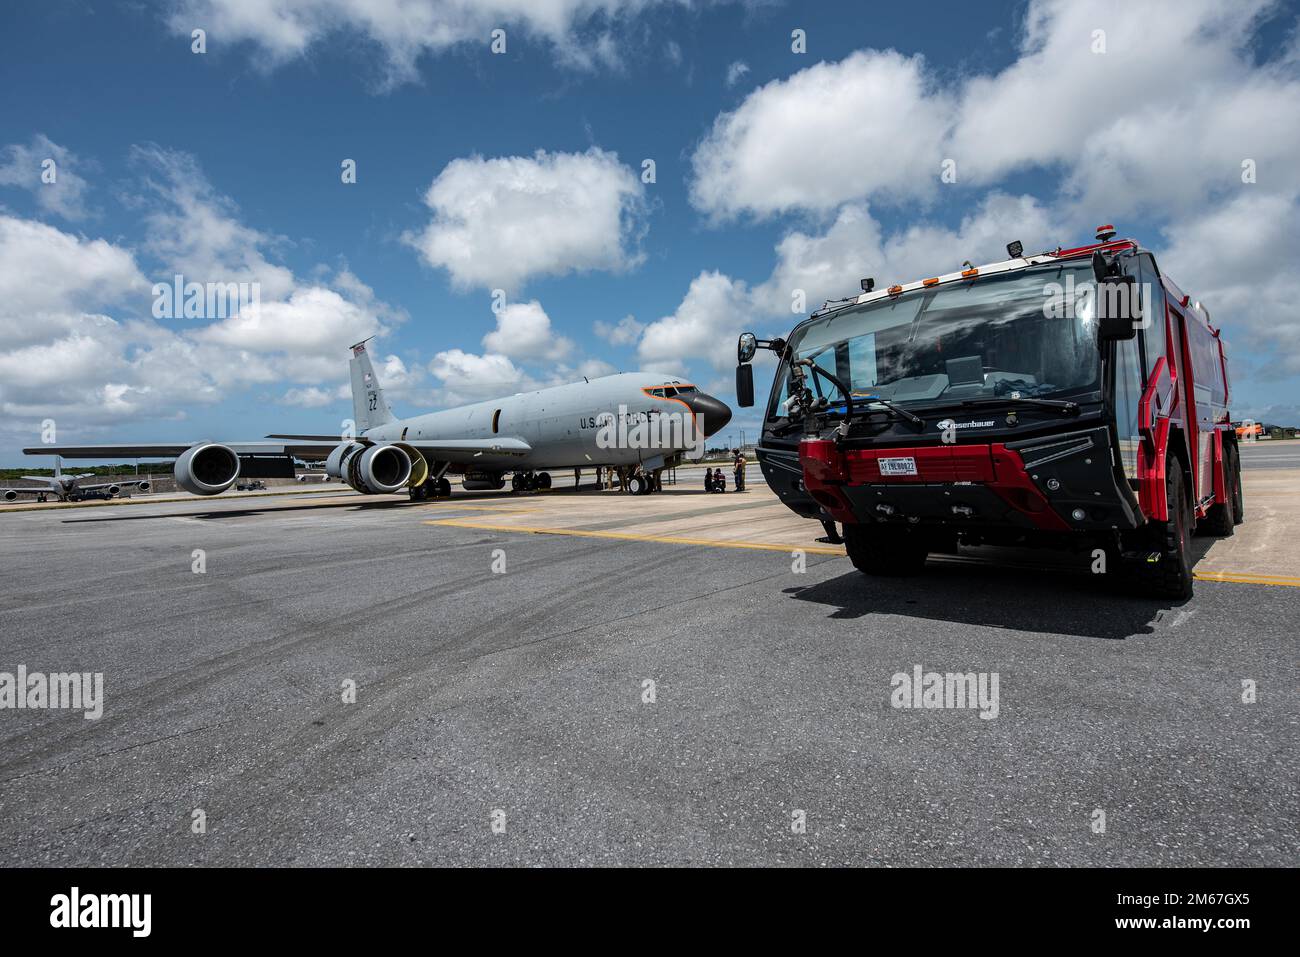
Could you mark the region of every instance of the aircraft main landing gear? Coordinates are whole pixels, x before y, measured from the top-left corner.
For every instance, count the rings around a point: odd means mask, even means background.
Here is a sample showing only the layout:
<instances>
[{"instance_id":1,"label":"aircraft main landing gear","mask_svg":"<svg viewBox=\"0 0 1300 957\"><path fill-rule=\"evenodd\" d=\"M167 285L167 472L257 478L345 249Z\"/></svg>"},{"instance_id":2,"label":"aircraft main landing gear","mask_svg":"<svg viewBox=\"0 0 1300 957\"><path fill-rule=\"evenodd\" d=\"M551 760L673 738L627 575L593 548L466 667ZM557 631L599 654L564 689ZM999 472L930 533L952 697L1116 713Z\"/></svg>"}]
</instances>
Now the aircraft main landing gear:
<instances>
[{"instance_id":1,"label":"aircraft main landing gear","mask_svg":"<svg viewBox=\"0 0 1300 957\"><path fill-rule=\"evenodd\" d=\"M662 491L662 487L660 475L660 470L646 471L638 469L629 475L626 480L626 490L631 494L639 495Z\"/></svg>"},{"instance_id":2,"label":"aircraft main landing gear","mask_svg":"<svg viewBox=\"0 0 1300 957\"><path fill-rule=\"evenodd\" d=\"M523 473L517 472L512 475L512 489L517 492L522 491L549 490L552 486L552 480L548 472L535 473L531 472Z\"/></svg>"},{"instance_id":3,"label":"aircraft main landing gear","mask_svg":"<svg viewBox=\"0 0 1300 957\"><path fill-rule=\"evenodd\" d=\"M431 478L420 485L409 488L410 501L414 502L440 498L448 498L451 494L450 480L443 478Z\"/></svg>"}]
</instances>

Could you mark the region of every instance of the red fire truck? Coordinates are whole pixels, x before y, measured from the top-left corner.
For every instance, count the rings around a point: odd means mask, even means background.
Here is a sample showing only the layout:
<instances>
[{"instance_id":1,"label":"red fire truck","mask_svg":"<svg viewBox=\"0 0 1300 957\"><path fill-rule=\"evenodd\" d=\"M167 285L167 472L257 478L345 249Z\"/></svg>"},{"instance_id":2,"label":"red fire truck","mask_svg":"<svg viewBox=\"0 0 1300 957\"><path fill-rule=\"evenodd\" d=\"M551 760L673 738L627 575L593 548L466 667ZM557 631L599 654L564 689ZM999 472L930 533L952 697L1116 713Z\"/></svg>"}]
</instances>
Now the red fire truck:
<instances>
[{"instance_id":1,"label":"red fire truck","mask_svg":"<svg viewBox=\"0 0 1300 957\"><path fill-rule=\"evenodd\" d=\"M862 279L862 294L815 312L784 339L762 340L746 332L738 344L737 395L741 406L753 405L752 359L759 348L772 349L780 359L756 453L765 478L783 502L800 515L824 522L830 542L842 540L855 567L871 575L918 573L930 554L954 553L964 545L1045 546L1093 551L1091 567L1153 596L1182 600L1192 595L1192 533L1229 536L1244 517L1236 430L1231 425L1225 348L1205 309L1161 273L1152 253L1105 225L1094 244L1025 256L1019 242L1008 244L1010 259L877 290L873 279Z\"/></svg>"}]
</instances>

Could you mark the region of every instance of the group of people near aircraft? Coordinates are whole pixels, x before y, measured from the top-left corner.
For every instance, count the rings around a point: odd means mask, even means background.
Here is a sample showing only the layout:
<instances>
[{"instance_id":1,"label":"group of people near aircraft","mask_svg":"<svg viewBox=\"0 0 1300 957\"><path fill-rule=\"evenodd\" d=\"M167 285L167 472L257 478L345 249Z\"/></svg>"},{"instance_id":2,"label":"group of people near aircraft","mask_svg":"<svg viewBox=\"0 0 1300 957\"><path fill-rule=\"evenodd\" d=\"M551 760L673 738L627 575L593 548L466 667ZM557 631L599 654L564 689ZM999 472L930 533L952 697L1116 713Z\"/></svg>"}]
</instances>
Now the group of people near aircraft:
<instances>
[{"instance_id":1,"label":"group of people near aircraft","mask_svg":"<svg viewBox=\"0 0 1300 957\"><path fill-rule=\"evenodd\" d=\"M735 454L733 461L734 488L738 493L746 490L745 482L747 461L743 452L738 450ZM727 488L726 479L721 468L711 469L706 468L705 477L705 489L709 492L726 492Z\"/></svg>"}]
</instances>

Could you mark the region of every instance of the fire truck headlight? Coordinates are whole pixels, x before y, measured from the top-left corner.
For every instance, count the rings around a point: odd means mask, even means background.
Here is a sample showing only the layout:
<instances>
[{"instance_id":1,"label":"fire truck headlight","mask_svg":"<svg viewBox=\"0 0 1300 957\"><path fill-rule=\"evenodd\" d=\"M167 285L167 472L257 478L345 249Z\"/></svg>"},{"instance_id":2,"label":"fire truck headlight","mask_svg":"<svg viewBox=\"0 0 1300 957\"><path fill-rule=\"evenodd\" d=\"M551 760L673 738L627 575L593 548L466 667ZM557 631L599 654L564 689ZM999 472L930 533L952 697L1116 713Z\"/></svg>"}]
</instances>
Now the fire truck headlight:
<instances>
[{"instance_id":1,"label":"fire truck headlight","mask_svg":"<svg viewBox=\"0 0 1300 957\"><path fill-rule=\"evenodd\" d=\"M1071 515L1074 520L1080 522L1084 521L1086 517L1086 512L1081 508L1076 508L1072 511Z\"/></svg>"}]
</instances>

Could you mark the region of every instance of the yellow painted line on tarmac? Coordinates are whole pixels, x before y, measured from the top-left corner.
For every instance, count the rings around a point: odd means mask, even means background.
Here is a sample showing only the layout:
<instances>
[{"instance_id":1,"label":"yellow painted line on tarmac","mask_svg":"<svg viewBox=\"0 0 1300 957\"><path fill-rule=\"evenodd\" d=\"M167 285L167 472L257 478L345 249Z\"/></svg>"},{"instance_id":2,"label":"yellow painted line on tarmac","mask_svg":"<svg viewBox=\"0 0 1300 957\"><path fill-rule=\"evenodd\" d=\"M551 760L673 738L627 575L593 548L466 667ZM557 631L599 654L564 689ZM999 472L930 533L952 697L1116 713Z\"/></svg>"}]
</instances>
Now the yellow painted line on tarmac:
<instances>
[{"instance_id":1,"label":"yellow painted line on tarmac","mask_svg":"<svg viewBox=\"0 0 1300 957\"><path fill-rule=\"evenodd\" d=\"M656 536L606 531L596 531L555 528L517 526L450 520L428 520L423 524L504 532L595 538L617 540L757 550L779 551L787 554L797 550L807 553L840 556L845 555L842 549L820 546L798 546L767 543L736 541L721 541L672 536Z\"/></svg>"},{"instance_id":2,"label":"yellow painted line on tarmac","mask_svg":"<svg viewBox=\"0 0 1300 957\"><path fill-rule=\"evenodd\" d=\"M1300 587L1300 578L1295 577L1256 575L1228 572L1196 572L1193 577L1198 580L1221 582L1258 584L1289 587Z\"/></svg>"},{"instance_id":3,"label":"yellow painted line on tarmac","mask_svg":"<svg viewBox=\"0 0 1300 957\"><path fill-rule=\"evenodd\" d=\"M520 526L447 519L443 520L426 520L423 524L501 532L579 537L724 548L776 551L790 553L798 549L806 553L844 557L844 549L819 545L798 546L759 542L711 540L677 536L659 536L620 532ZM1300 577L1254 575L1226 572L1198 572L1193 576L1198 580L1218 582L1258 584L1285 587L1300 587ZM945 563L964 564L989 564L978 559L953 556L935 556Z\"/></svg>"},{"instance_id":4,"label":"yellow painted line on tarmac","mask_svg":"<svg viewBox=\"0 0 1300 957\"><path fill-rule=\"evenodd\" d=\"M434 510L448 510L452 509L482 511L497 514L527 514L540 510L535 508L518 508L505 505L472 504L468 503L460 504L443 504L430 501L415 504L429 507Z\"/></svg>"}]
</instances>

